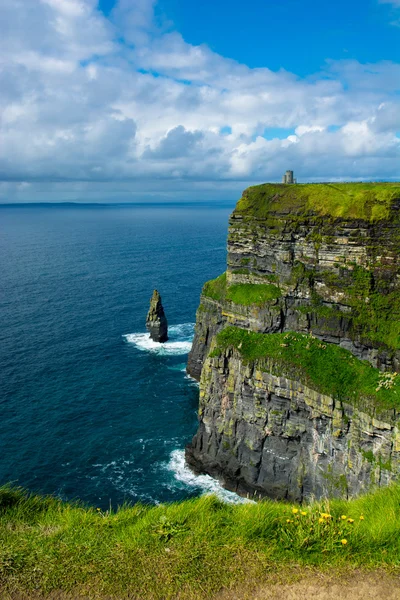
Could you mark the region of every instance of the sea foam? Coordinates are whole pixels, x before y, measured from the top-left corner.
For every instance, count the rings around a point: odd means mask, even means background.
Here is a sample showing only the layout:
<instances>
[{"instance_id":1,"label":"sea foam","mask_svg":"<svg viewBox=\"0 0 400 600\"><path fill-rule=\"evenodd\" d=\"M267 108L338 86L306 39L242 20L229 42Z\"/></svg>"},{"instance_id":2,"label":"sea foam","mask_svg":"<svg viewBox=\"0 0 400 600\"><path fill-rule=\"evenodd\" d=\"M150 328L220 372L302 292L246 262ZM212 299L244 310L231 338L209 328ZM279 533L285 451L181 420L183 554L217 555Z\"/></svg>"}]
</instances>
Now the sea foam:
<instances>
[{"instance_id":1,"label":"sea foam","mask_svg":"<svg viewBox=\"0 0 400 600\"><path fill-rule=\"evenodd\" d=\"M165 468L169 471L173 473L175 480L181 485L186 488L197 489L205 495L214 494L223 502L238 504L253 502L254 501L238 496L238 495L223 488L219 482L208 475L195 475L185 463L185 456L183 450L175 450L171 452L169 462L165 464Z\"/></svg>"},{"instance_id":2,"label":"sea foam","mask_svg":"<svg viewBox=\"0 0 400 600\"><path fill-rule=\"evenodd\" d=\"M194 332L194 323L186 323L169 327L168 331L169 339L167 342L163 343L154 342L150 337L150 333L133 333L123 335L123 338L129 343L134 345L137 349L148 352L154 353L160 355L183 355L188 353L191 349Z\"/></svg>"}]
</instances>

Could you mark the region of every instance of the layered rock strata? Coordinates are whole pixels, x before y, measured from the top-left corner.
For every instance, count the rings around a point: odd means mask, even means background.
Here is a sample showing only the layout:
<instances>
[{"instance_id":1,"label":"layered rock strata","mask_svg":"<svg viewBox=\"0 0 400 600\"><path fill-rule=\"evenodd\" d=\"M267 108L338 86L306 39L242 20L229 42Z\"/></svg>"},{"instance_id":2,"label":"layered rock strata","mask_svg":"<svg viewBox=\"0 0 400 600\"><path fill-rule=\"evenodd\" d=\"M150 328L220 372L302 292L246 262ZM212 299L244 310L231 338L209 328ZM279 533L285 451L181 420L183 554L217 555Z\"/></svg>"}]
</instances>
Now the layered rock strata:
<instances>
[{"instance_id":1,"label":"layered rock strata","mask_svg":"<svg viewBox=\"0 0 400 600\"><path fill-rule=\"evenodd\" d=\"M230 301L222 294L218 297L211 297L204 288L197 313L195 339L188 361L188 373L198 379L212 339L227 323L255 331L267 333L290 331L311 332L326 342L338 344L348 349L356 356L384 370L400 370L400 304L399 300L400 190L398 185L398 198L393 198L384 218L378 220L320 215L296 204L296 199L279 196L279 189L289 186L266 186L259 192L259 204L265 204L263 212L251 204L253 187L245 191L229 221L226 285L243 284L268 284L278 286L282 296L260 305L243 306ZM291 187L292 194L304 186ZM314 188L322 187L315 183Z\"/></svg>"},{"instance_id":2,"label":"layered rock strata","mask_svg":"<svg viewBox=\"0 0 400 600\"><path fill-rule=\"evenodd\" d=\"M258 368L256 361L244 359L233 349L226 348L221 356L212 356L218 334L229 326L264 334L278 334L295 331L342 348L381 371L394 373L400 369L400 277L399 264L400 186L387 184L350 184L301 186L265 185L245 190L229 222L227 271L225 275L204 286L197 315L195 337L187 368L188 373L200 381L199 430L186 452L188 463L198 472L206 472L218 477L230 488L240 492L300 500L312 496L357 494L375 485L386 484L399 474L398 414L395 409L389 415L375 415L372 396L362 409L353 405L352 398L338 398L333 394L317 392L316 387L292 373L273 373Z\"/></svg>"},{"instance_id":3,"label":"layered rock strata","mask_svg":"<svg viewBox=\"0 0 400 600\"><path fill-rule=\"evenodd\" d=\"M154 289L150 303L150 307L147 316L146 323L146 327L150 334L151 339L156 342L165 343L168 339L168 326L162 303L161 297L158 291Z\"/></svg>"},{"instance_id":4,"label":"layered rock strata","mask_svg":"<svg viewBox=\"0 0 400 600\"><path fill-rule=\"evenodd\" d=\"M268 371L268 366L259 361L245 363L238 352L230 347L219 356L207 358L202 372L199 414L199 428L186 453L187 462L197 474L205 472L221 480L225 487L244 495L300 501L314 497L346 497L364 492L374 485L385 485L397 478L400 470L400 413L394 409L375 414L373 410L362 409L319 392L298 380L294 375L284 371L279 376Z\"/></svg>"}]
</instances>

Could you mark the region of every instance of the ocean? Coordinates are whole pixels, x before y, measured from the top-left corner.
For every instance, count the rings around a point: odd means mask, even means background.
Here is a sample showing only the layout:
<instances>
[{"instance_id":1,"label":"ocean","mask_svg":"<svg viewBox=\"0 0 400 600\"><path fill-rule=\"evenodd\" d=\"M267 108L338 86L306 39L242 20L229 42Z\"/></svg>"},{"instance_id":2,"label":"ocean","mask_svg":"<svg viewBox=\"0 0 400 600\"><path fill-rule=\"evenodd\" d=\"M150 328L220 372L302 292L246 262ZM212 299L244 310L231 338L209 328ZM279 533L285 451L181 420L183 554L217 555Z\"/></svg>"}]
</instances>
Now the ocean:
<instances>
[{"instance_id":1,"label":"ocean","mask_svg":"<svg viewBox=\"0 0 400 600\"><path fill-rule=\"evenodd\" d=\"M184 447L195 432L197 424L198 385L185 374L185 366L193 335L196 309L202 284L225 270L227 222L234 205L154 205L68 205L0 206L0 374L0 485L10 482L36 492L52 494L68 500L77 499L103 509L137 501L154 504L189 498L207 492L214 492L229 500L236 498L208 476L195 477L184 465ZM151 343L145 329L145 320L153 288L160 290L170 329L170 340L164 345Z\"/></svg>"}]
</instances>

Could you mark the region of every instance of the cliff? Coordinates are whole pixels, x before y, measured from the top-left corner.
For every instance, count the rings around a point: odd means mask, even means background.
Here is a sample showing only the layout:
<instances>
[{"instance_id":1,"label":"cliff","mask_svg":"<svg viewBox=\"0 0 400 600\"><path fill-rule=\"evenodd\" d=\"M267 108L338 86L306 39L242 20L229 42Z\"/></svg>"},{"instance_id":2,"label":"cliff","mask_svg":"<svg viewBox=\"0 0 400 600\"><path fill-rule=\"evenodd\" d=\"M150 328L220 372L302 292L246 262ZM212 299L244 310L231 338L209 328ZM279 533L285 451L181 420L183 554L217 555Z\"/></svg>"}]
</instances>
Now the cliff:
<instances>
[{"instance_id":1,"label":"cliff","mask_svg":"<svg viewBox=\"0 0 400 600\"><path fill-rule=\"evenodd\" d=\"M243 492L300 500L311 495L351 495L396 478L399 468L398 408L400 404L399 379L396 374L400 364L400 276L398 263L400 243L400 184L346 184L280 185L266 184L246 189L231 217L229 225L227 272L204 286L198 311L194 344L188 360L188 372L200 381L199 429L187 451L187 460L195 470L218 476L228 487ZM289 351L292 346L298 349L289 361L273 354L273 350ZM343 378L343 364L349 381L358 381L357 389L350 388ZM302 339L296 341L289 332L296 332Z\"/></svg>"}]
</instances>

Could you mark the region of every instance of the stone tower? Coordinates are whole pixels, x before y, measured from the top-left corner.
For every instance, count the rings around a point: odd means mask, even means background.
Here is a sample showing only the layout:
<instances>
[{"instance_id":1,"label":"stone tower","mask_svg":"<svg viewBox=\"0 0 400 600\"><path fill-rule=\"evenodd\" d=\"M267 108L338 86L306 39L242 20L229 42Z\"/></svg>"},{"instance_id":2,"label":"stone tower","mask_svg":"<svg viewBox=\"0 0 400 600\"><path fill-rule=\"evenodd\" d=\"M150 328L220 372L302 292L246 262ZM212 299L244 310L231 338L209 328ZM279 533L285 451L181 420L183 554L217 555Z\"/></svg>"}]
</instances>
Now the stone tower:
<instances>
[{"instance_id":1,"label":"stone tower","mask_svg":"<svg viewBox=\"0 0 400 600\"><path fill-rule=\"evenodd\" d=\"M285 184L293 184L297 183L297 179L294 178L294 175L292 170L287 170L285 174L283 175L282 179L282 183Z\"/></svg>"}]
</instances>

